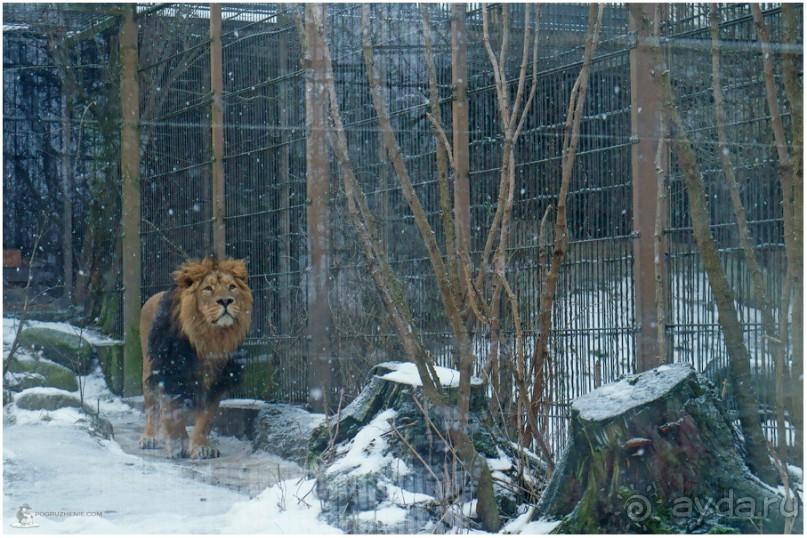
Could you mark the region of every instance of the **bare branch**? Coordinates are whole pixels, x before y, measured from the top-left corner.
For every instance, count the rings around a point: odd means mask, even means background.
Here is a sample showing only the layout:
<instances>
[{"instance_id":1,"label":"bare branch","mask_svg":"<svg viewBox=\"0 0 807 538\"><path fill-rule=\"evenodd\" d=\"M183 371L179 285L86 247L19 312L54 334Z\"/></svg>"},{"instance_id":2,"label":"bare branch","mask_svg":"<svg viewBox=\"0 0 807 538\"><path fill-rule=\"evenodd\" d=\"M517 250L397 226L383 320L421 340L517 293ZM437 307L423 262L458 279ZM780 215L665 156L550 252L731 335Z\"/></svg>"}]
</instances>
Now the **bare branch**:
<instances>
[{"instance_id":1,"label":"bare branch","mask_svg":"<svg viewBox=\"0 0 807 538\"><path fill-rule=\"evenodd\" d=\"M552 307L555 297L557 282L568 245L566 214L566 198L569 190L579 137L580 126L586 95L589 71L597 44L602 21L604 5L591 4L589 9L588 28L582 68L573 87L568 108L562 160L562 175L557 207L553 255L542 294L539 313L538 338L533 352L532 371L535 378L540 379L545 358L548 353L548 342L552 316ZM532 400L534 406L539 401L543 383L535 382Z\"/></svg>"},{"instance_id":2,"label":"bare branch","mask_svg":"<svg viewBox=\"0 0 807 538\"><path fill-rule=\"evenodd\" d=\"M427 112L426 115L427 119L431 122L433 128L436 134L437 139L444 149L449 166L453 169L454 168L453 155L451 149L451 147L444 130L442 126L432 114Z\"/></svg>"}]
</instances>

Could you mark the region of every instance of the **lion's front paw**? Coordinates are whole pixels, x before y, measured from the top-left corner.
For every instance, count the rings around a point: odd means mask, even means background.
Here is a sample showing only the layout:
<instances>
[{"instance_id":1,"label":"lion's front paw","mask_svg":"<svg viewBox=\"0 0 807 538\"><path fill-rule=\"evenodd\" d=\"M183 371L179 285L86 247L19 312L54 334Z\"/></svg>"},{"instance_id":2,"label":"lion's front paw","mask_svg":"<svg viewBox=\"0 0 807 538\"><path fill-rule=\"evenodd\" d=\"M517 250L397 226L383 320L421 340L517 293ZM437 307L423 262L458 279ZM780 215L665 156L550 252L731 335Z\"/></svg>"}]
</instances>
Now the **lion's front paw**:
<instances>
[{"instance_id":1,"label":"lion's front paw","mask_svg":"<svg viewBox=\"0 0 807 538\"><path fill-rule=\"evenodd\" d=\"M208 459L217 458L221 455L219 450L208 445L200 445L202 446L197 446L191 449L190 457L194 459Z\"/></svg>"},{"instance_id":2,"label":"lion's front paw","mask_svg":"<svg viewBox=\"0 0 807 538\"><path fill-rule=\"evenodd\" d=\"M139 441L139 449L156 449L160 447L159 440L155 437L142 436Z\"/></svg>"}]
</instances>

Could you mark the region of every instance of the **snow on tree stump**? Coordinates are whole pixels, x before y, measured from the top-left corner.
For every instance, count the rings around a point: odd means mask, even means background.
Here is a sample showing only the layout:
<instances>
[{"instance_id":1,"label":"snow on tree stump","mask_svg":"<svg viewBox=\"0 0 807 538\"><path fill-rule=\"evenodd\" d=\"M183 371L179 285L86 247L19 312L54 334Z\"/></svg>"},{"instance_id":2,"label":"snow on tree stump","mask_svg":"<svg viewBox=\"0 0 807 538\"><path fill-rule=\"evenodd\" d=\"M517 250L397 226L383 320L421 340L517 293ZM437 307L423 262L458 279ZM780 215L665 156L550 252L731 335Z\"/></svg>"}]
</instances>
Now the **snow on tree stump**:
<instances>
[{"instance_id":1,"label":"snow on tree stump","mask_svg":"<svg viewBox=\"0 0 807 538\"><path fill-rule=\"evenodd\" d=\"M751 474L743 460L738 436L711 386L689 366L678 363L657 368L599 388L573 401L569 446L538 506L537 517L562 520L555 533L715 532L726 531L782 533L787 518L797 514L798 508L788 504L779 492L768 487ZM801 530L800 515L794 527Z\"/></svg>"},{"instance_id":2,"label":"snow on tree stump","mask_svg":"<svg viewBox=\"0 0 807 538\"><path fill-rule=\"evenodd\" d=\"M448 531L473 527L475 485L470 475L453 456L446 442L446 425L457 420L454 405L443 408L428 407L414 363L387 362L372 368L369 382L355 400L341 411L338 419L315 430L309 444L309 466L318 476L317 496L323 501L323 516L329 523L350 533L407 534ZM517 451L496 427L488 410L488 403L481 380L476 380L472 387L468 433L478 453L486 458L494 478L494 490L501 517L514 516L519 505L527 503L524 478L520 475ZM446 403L456 400L459 372L445 368L438 368ZM543 473L542 462L533 459L527 462L527 473L532 486ZM427 410L430 424L426 421L419 405Z\"/></svg>"}]
</instances>

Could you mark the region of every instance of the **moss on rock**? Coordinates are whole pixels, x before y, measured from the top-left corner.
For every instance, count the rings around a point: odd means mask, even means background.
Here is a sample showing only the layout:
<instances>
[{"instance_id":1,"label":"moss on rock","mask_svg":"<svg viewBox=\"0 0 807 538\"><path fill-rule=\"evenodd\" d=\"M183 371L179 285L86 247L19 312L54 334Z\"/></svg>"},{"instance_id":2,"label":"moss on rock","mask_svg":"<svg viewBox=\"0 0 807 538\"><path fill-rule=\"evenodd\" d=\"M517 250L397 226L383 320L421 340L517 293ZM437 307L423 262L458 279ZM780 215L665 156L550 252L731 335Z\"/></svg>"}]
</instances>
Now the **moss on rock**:
<instances>
[{"instance_id":1,"label":"moss on rock","mask_svg":"<svg viewBox=\"0 0 807 538\"><path fill-rule=\"evenodd\" d=\"M72 370L54 362L43 360L23 360L13 359L8 367L11 377L10 386L17 390L22 390L34 387L51 387L73 392L79 390L76 376Z\"/></svg>"},{"instance_id":2,"label":"moss on rock","mask_svg":"<svg viewBox=\"0 0 807 538\"><path fill-rule=\"evenodd\" d=\"M87 375L90 371L90 364L93 353L93 347L87 340L77 334L72 334L45 327L30 327L23 330L20 335L20 344L33 351L39 352L46 358L70 369L79 375Z\"/></svg>"},{"instance_id":3,"label":"moss on rock","mask_svg":"<svg viewBox=\"0 0 807 538\"><path fill-rule=\"evenodd\" d=\"M124 378L123 344L119 342L115 342L107 345L99 345L96 347L98 359L107 385L111 392L119 396L123 395L123 376Z\"/></svg>"}]
</instances>

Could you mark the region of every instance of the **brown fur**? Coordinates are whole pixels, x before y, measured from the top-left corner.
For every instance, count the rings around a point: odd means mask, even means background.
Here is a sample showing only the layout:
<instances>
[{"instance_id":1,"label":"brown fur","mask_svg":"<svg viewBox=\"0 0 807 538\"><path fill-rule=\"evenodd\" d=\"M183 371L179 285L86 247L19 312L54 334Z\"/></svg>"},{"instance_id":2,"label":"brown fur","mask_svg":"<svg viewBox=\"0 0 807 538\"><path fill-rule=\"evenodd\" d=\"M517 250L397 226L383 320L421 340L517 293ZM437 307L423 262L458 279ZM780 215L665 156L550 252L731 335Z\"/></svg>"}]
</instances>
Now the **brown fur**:
<instances>
[{"instance_id":1,"label":"brown fur","mask_svg":"<svg viewBox=\"0 0 807 538\"><path fill-rule=\"evenodd\" d=\"M171 325L188 340L197 354L198 369L194 374L205 390L210 388L226 365L232 353L241 345L250 327L253 302L253 297L247 283L248 274L244 260L208 258L200 260L189 260L172 273L177 289L171 297ZM143 355L143 385L147 418L144 434L140 441L141 448L157 448L158 424L167 440L166 446L170 457L210 458L219 456L219 451L209 446L208 438L219 403L218 398L199 403L197 418L189 443L182 408L175 395L167 394L160 388L153 389L148 381L152 374L153 361L149 353L149 338L165 292L161 292L147 300L141 311L140 328Z\"/></svg>"}]
</instances>

